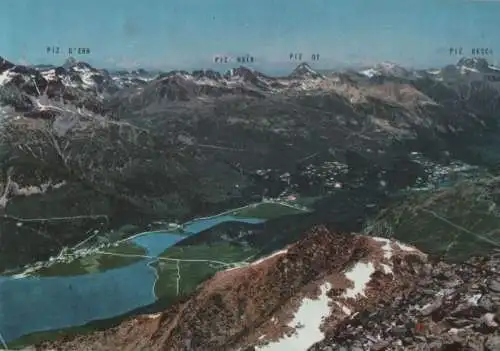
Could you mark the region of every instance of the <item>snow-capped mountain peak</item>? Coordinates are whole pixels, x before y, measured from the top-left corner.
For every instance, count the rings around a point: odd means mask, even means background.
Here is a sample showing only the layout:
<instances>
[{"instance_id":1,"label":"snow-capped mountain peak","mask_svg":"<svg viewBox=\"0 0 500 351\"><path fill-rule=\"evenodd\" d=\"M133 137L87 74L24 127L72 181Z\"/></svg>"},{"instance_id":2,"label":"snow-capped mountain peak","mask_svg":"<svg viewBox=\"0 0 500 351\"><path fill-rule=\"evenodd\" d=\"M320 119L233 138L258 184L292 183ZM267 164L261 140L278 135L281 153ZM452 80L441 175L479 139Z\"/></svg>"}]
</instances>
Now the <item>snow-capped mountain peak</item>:
<instances>
[{"instance_id":1,"label":"snow-capped mountain peak","mask_svg":"<svg viewBox=\"0 0 500 351\"><path fill-rule=\"evenodd\" d=\"M314 78L312 79L321 78L325 78L320 74L311 68L307 63L303 62L303 63L299 64L289 76L291 78Z\"/></svg>"},{"instance_id":2,"label":"snow-capped mountain peak","mask_svg":"<svg viewBox=\"0 0 500 351\"><path fill-rule=\"evenodd\" d=\"M483 58L479 58L475 57L471 58L466 58L464 57L459 60L456 65L457 67L462 68L473 70L480 72L488 71L489 69L489 65L487 60Z\"/></svg>"},{"instance_id":3,"label":"snow-capped mountain peak","mask_svg":"<svg viewBox=\"0 0 500 351\"><path fill-rule=\"evenodd\" d=\"M438 75L445 79L450 78L456 79L459 77L467 77L474 80L485 80L495 82L500 80L500 68L491 64L484 58L472 57L474 58L469 58L463 57L454 65L449 65L438 71Z\"/></svg>"},{"instance_id":4,"label":"snow-capped mountain peak","mask_svg":"<svg viewBox=\"0 0 500 351\"><path fill-rule=\"evenodd\" d=\"M223 77L222 76L220 73L213 70L196 70L192 72L192 76L197 79L201 79L205 78L215 80L219 80Z\"/></svg>"},{"instance_id":5,"label":"snow-capped mountain peak","mask_svg":"<svg viewBox=\"0 0 500 351\"><path fill-rule=\"evenodd\" d=\"M388 61L384 61L375 65L372 67L359 71L359 73L366 76L370 78L377 76L405 77L409 77L412 72L394 63Z\"/></svg>"}]
</instances>

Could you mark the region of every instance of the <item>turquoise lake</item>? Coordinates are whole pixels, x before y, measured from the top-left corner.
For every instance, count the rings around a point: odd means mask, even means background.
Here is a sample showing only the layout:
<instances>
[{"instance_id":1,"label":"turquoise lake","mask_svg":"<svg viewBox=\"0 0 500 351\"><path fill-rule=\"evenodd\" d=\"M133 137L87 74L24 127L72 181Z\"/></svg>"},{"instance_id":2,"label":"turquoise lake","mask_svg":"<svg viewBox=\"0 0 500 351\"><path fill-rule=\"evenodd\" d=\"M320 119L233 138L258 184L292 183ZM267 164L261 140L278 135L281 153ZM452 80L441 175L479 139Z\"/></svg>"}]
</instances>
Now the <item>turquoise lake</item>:
<instances>
[{"instance_id":1,"label":"turquoise lake","mask_svg":"<svg viewBox=\"0 0 500 351\"><path fill-rule=\"evenodd\" d=\"M138 308L152 304L157 300L153 288L156 278L156 271L148 265L155 259L145 259L126 266L92 274L55 277L31 277L17 278L0 276L0 331L6 342L10 342L22 336L35 332L53 330L83 325L91 321L116 317ZM224 215L218 215L184 223L184 233L166 232L148 232L139 234L128 240L146 249L149 256L156 257L166 249L189 235L194 235L223 222L234 221L255 224L264 222L264 220L252 218L242 218Z\"/></svg>"}]
</instances>

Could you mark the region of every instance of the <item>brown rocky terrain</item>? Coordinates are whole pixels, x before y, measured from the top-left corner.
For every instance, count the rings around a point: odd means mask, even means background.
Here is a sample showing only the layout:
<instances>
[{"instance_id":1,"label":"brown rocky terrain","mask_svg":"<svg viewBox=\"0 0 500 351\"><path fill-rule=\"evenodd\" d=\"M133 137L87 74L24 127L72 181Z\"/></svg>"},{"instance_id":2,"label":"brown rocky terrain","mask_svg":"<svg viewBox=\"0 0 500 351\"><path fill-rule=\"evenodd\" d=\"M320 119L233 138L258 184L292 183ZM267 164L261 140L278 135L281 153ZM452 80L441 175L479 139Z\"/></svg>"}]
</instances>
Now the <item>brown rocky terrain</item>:
<instances>
[{"instance_id":1,"label":"brown rocky terrain","mask_svg":"<svg viewBox=\"0 0 500 351\"><path fill-rule=\"evenodd\" d=\"M415 249L394 241L355 235L340 235L329 231L324 227L316 227L302 240L285 249L245 267L235 268L217 273L213 278L203 283L191 297L161 313L133 318L112 329L79 336L75 338L46 343L37 346L37 350L232 350L306 350L340 328L344 328L347 319L356 314L384 303L390 303L398 296L409 293L416 288L420 275L424 274L427 260L426 255Z\"/></svg>"},{"instance_id":2,"label":"brown rocky terrain","mask_svg":"<svg viewBox=\"0 0 500 351\"><path fill-rule=\"evenodd\" d=\"M487 258L473 258L462 264L451 266L442 262L425 266L425 272L411 293L399 296L393 300L379 304L376 308L368 309L345 321L322 341L310 350L489 350L500 350L500 336L498 332L499 323L500 283L498 275L500 256L496 253Z\"/></svg>"},{"instance_id":3,"label":"brown rocky terrain","mask_svg":"<svg viewBox=\"0 0 500 351\"><path fill-rule=\"evenodd\" d=\"M282 350L348 351L375 350L500 350L499 318L500 292L500 253L494 253L488 257L474 258L460 264L450 264L429 258L418 250L391 240L355 235L341 235L333 233L322 227L317 227L304 239L286 249L244 267L223 271L201 285L191 297L159 314L137 316L112 329L36 345L32 350L194 350L230 350L253 351Z\"/></svg>"}]
</instances>

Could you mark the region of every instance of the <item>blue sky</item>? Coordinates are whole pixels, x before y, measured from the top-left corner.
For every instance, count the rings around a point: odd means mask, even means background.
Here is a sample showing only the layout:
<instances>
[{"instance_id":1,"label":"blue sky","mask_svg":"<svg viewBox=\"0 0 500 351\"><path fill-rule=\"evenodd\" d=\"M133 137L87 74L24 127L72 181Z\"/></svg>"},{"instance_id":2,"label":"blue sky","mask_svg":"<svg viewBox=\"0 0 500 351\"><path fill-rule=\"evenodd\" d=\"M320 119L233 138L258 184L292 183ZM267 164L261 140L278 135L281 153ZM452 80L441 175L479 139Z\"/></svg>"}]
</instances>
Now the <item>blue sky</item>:
<instances>
[{"instance_id":1,"label":"blue sky","mask_svg":"<svg viewBox=\"0 0 500 351\"><path fill-rule=\"evenodd\" d=\"M319 68L334 68L338 66L366 64L387 60L409 66L438 65L456 61L458 57L450 57L448 49L452 47L462 47L467 56L473 47L493 48L494 56L490 56L491 61L500 61L500 1L429 0L183 0L3 0L0 15L0 55L15 62L40 63L62 63L67 56L46 54L46 46L58 46L66 53L68 47L89 47L92 54L77 57L99 67L137 67L172 69L189 69L213 66L213 56L217 54L239 55L248 53L255 57L254 68L291 67L289 52L302 52L307 58L313 53L319 53L321 61L313 64Z\"/></svg>"}]
</instances>

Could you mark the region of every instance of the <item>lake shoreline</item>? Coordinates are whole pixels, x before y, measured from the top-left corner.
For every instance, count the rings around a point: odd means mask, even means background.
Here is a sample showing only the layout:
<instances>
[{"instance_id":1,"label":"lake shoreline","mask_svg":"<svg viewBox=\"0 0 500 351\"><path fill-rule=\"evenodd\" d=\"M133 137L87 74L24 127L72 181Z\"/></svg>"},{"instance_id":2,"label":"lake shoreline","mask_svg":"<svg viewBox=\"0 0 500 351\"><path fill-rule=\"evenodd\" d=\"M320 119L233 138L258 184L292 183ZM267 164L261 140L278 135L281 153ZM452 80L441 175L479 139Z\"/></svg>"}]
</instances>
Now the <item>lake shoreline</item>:
<instances>
[{"instance_id":1,"label":"lake shoreline","mask_svg":"<svg viewBox=\"0 0 500 351\"><path fill-rule=\"evenodd\" d=\"M164 302L160 302L161 297L156 296L155 290L159 276L158 272L153 266L154 263L160 261L160 253L170 246L164 246L158 245L158 240L165 242L166 236L161 234L166 234L172 237L172 246L186 238L225 222L231 221L252 224L259 224L265 222L266 219L237 217L227 214L234 214L239 215L243 214L245 210L253 210L258 209L261 204L283 207L283 205L276 202L266 202L251 204L219 213L213 216L196 218L181 225L185 229L182 236L174 230L170 231L162 231L142 232L118 241L118 245L132 243L144 247L148 250L147 246L154 249L154 252L148 251L149 256L133 264L120 268L114 268L107 271L75 276L37 278L33 276L19 277L4 277L0 281L2 292L5 296L10 296L19 295L19 293L14 291L15 285L23 287L24 295L17 298L8 303L10 312L4 311L0 320L0 330L7 342L16 344L18 340L29 339L30 335L42 333L43 334L57 334L59 330L67 330L83 328L96 322L98 324L106 324L106 320L112 321L116 318L120 320L130 312L142 309L148 309L148 306L153 306L157 303L163 306ZM53 324L47 325L43 328L37 327L33 329L28 326L25 319L18 324L25 331L13 333L12 317L14 310L26 317L30 314L36 313L38 317L33 316L26 319L37 319L40 326L40 311L33 311L28 307L32 304L25 302L30 300L29 291L40 290L43 291L32 298L39 303L42 296L51 297L58 296L63 300L62 296L70 290L77 291L78 301L78 307L86 305L85 300L81 294L79 285L75 283L76 279L92 279L85 282L88 287L94 285L96 288L85 293L88 298L89 303L87 309L92 305L95 310L94 301L98 301L101 306L106 299L104 296L96 297L97 291L105 290L110 292L110 289L103 289L104 284L113 290L119 291L118 295L120 298L124 291L134 289L127 289L124 284L121 288L117 280L111 277L123 270L128 272L124 277L129 280L134 280L133 275L134 267L144 266L149 272L145 276L154 275L154 279L148 282L144 281L142 283L134 282L133 285L136 289L140 285L142 291L148 290L147 295L156 297L148 301L144 300L138 304L130 304L126 311L124 310L119 313L109 313L105 316L100 313L94 317L74 323L73 325L57 324ZM50 291L45 291L41 283L47 278L51 286ZM100 283L96 278L104 274L112 274ZM57 280L67 282L72 281L74 282L69 284L56 283L61 285L57 288L53 286ZM33 285L32 289L22 284L31 281ZM186 265L191 261L198 261L189 259L182 265ZM52 314L47 311L41 315L48 316ZM69 293L65 295L66 299L74 294ZM174 261L184 261L180 259L171 259ZM121 302L115 301L115 305ZM142 272L138 275L143 276ZM10 323L11 327L7 327ZM22 302L21 304L15 301ZM9 320L7 321L3 316Z\"/></svg>"}]
</instances>

